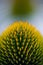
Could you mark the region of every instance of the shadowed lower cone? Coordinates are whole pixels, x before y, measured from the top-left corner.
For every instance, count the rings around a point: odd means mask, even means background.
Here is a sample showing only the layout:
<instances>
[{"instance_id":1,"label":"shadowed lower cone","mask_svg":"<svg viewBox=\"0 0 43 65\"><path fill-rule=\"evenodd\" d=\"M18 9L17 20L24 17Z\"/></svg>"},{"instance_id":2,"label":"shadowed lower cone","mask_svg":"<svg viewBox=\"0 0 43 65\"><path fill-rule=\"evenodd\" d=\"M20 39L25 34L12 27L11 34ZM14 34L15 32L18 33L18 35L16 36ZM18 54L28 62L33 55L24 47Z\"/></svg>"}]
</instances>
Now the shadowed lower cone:
<instances>
[{"instance_id":1,"label":"shadowed lower cone","mask_svg":"<svg viewBox=\"0 0 43 65\"><path fill-rule=\"evenodd\" d=\"M11 14L15 16L24 16L29 15L29 17L31 13L32 14L35 8L35 5L30 2L32 1L28 0L13 0L11 7Z\"/></svg>"},{"instance_id":2,"label":"shadowed lower cone","mask_svg":"<svg viewBox=\"0 0 43 65\"><path fill-rule=\"evenodd\" d=\"M43 65L42 60L43 62L43 55L41 45L42 41L41 43L41 35L36 29L36 28L27 22L23 22L21 21L19 22L15 22L8 27L3 33L1 37L0 44L0 65Z\"/></svg>"}]
</instances>

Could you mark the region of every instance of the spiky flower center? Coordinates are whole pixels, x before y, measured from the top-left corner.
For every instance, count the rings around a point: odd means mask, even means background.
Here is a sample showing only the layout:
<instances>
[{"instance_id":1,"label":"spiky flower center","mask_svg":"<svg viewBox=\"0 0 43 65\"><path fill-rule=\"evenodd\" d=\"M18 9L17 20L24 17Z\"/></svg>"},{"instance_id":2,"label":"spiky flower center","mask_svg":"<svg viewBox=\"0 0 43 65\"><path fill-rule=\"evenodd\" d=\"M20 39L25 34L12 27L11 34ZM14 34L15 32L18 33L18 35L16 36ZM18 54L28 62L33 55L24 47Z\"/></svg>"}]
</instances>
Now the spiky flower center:
<instances>
[{"instance_id":1,"label":"spiky flower center","mask_svg":"<svg viewBox=\"0 0 43 65\"><path fill-rule=\"evenodd\" d=\"M8 27L8 29L2 34L2 38L1 43L2 43L0 49L0 54L1 52L0 57L0 64L3 65L36 65L40 64L42 60L41 54L40 50L41 52L40 45L41 40L40 37L41 37L38 31L31 25L26 22L16 22L14 23Z\"/></svg>"}]
</instances>

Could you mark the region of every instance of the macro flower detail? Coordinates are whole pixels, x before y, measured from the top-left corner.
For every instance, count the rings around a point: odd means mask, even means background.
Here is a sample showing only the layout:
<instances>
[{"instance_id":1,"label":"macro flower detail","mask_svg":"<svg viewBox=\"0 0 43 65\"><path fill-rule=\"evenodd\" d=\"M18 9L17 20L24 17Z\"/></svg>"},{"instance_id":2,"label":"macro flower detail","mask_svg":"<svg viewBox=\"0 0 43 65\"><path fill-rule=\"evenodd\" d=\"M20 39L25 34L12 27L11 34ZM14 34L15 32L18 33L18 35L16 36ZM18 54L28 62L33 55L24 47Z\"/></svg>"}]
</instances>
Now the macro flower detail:
<instances>
[{"instance_id":1,"label":"macro flower detail","mask_svg":"<svg viewBox=\"0 0 43 65\"><path fill-rule=\"evenodd\" d=\"M42 57L43 53L42 55L41 42L41 35L38 31L34 26L27 22L20 21L20 22L17 21L12 24L2 33L0 43L0 65L42 65Z\"/></svg>"}]
</instances>

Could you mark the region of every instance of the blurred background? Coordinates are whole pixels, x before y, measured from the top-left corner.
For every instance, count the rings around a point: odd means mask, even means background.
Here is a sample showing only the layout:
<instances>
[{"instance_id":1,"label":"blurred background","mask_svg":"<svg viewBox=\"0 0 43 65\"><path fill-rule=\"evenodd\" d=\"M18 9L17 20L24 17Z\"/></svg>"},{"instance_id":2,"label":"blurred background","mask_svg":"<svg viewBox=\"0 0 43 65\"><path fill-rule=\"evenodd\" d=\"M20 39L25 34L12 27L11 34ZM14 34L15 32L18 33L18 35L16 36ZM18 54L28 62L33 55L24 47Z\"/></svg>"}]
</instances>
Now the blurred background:
<instances>
[{"instance_id":1,"label":"blurred background","mask_svg":"<svg viewBox=\"0 0 43 65\"><path fill-rule=\"evenodd\" d=\"M9 13L11 11L9 10L12 2L12 0L0 0L0 34L13 22L17 20L21 20L20 19L18 16L17 18L15 17L16 18L11 17ZM31 2L32 3L36 5L36 10L34 14L32 16L28 17L26 18L28 19L24 18L26 19L22 18L22 19L26 20L33 25L39 30L42 35L43 35L43 0L30 0Z\"/></svg>"}]
</instances>

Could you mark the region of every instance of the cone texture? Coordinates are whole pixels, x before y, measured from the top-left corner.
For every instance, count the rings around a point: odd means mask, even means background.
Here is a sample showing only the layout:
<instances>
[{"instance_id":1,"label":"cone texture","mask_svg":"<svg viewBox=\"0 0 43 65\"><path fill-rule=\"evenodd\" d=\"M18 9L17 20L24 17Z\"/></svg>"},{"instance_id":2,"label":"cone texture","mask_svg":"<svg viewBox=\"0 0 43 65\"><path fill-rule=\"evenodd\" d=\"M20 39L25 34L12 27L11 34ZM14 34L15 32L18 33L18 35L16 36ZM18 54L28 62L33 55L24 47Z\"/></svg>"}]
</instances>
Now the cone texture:
<instances>
[{"instance_id":1,"label":"cone texture","mask_svg":"<svg viewBox=\"0 0 43 65\"><path fill-rule=\"evenodd\" d=\"M41 42L41 36L39 32L37 31L35 27L34 27L30 24L28 22L24 22L20 21L21 22L15 22L8 27L2 34L0 42L0 65L43 65L42 62L42 51L40 46Z\"/></svg>"}]
</instances>

